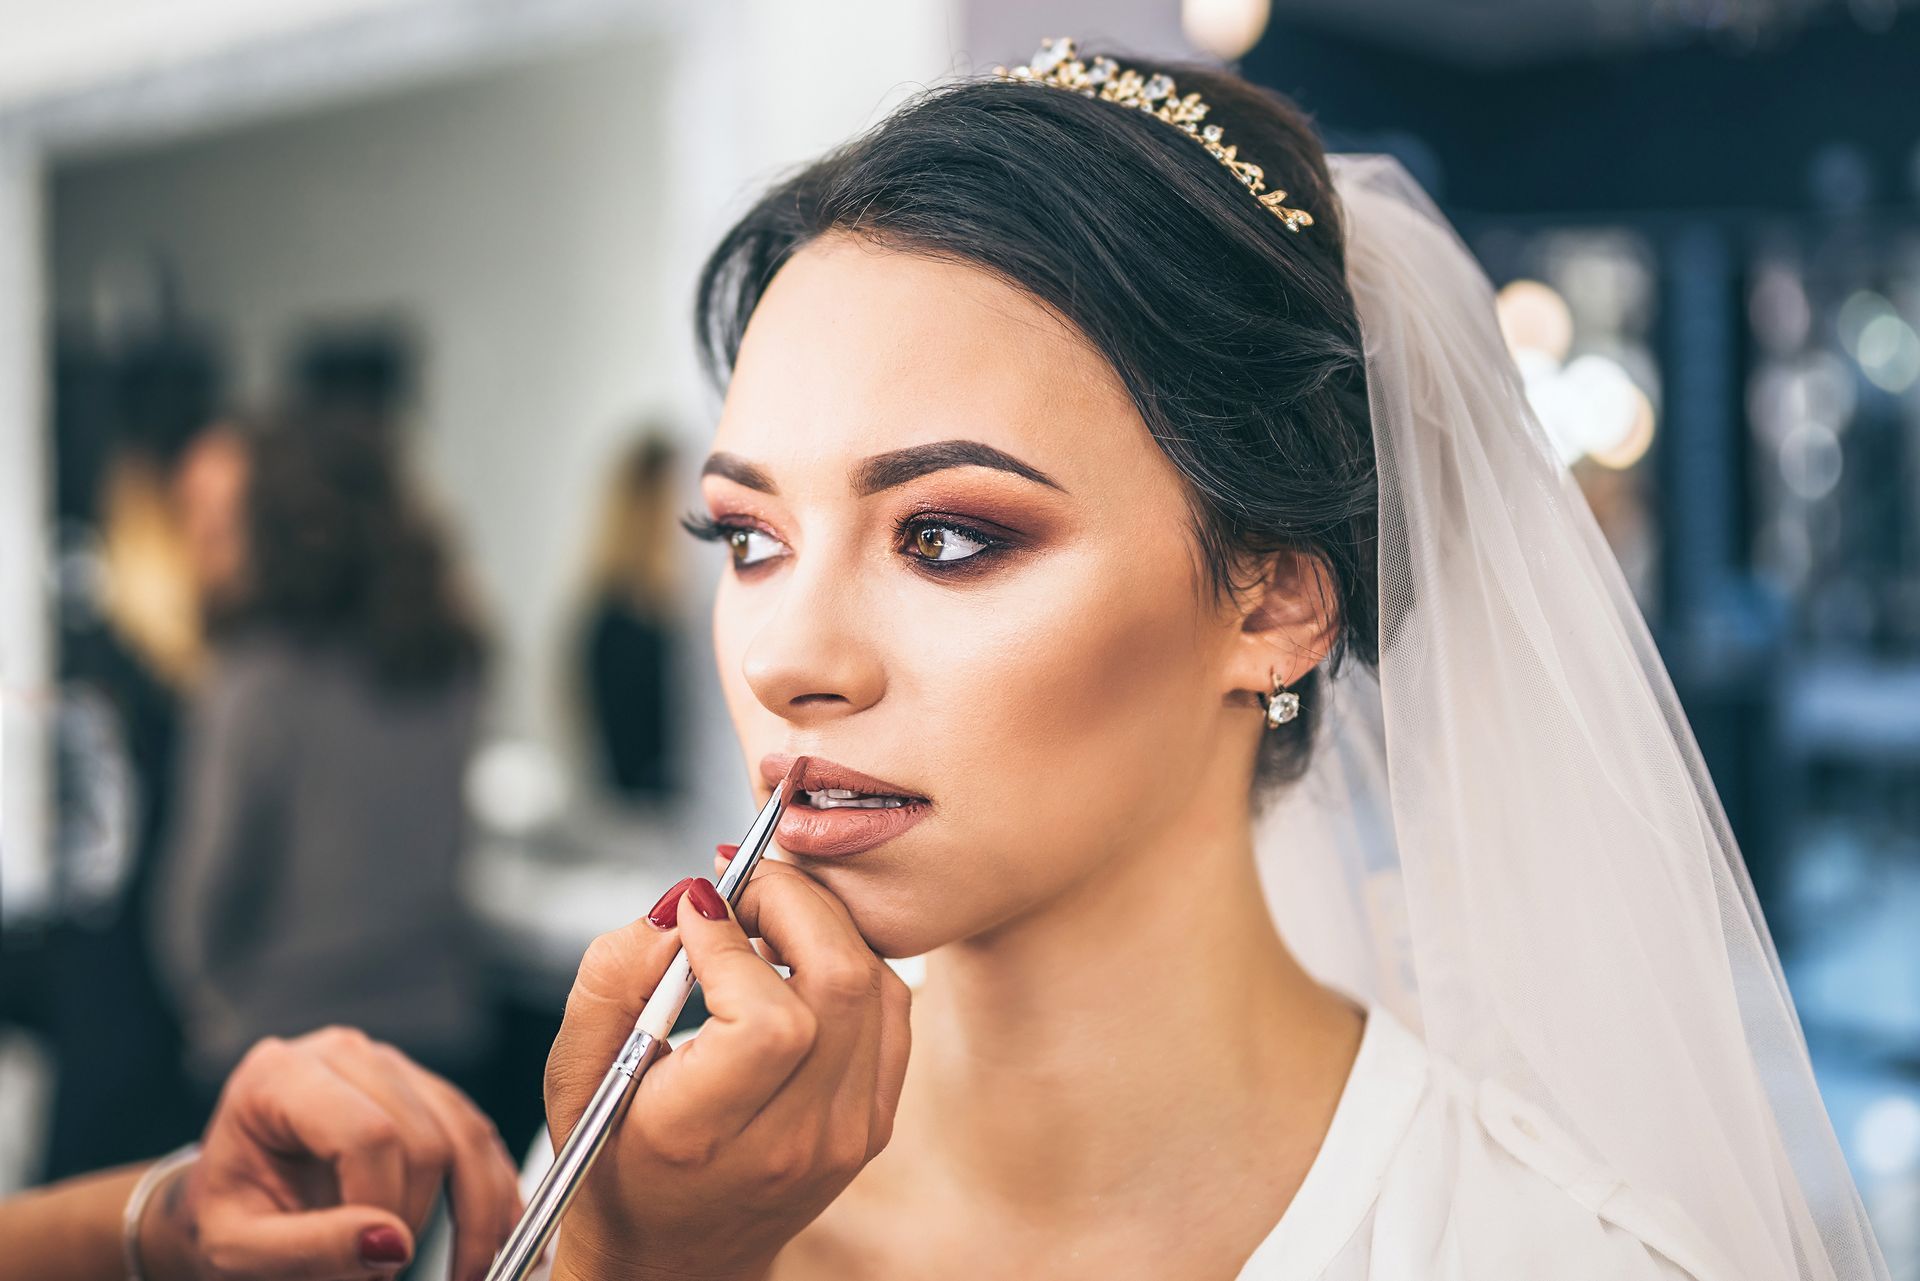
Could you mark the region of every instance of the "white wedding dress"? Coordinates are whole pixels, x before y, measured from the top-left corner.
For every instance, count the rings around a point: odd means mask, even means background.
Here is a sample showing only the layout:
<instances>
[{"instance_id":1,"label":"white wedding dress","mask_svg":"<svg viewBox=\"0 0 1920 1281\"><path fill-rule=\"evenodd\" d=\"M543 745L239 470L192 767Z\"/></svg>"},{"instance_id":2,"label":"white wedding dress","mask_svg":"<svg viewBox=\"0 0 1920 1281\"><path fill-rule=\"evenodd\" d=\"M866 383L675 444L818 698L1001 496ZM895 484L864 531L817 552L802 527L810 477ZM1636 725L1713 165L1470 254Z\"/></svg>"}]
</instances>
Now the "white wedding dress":
<instances>
[{"instance_id":1,"label":"white wedding dress","mask_svg":"<svg viewBox=\"0 0 1920 1281\"><path fill-rule=\"evenodd\" d=\"M1672 1209L1584 1160L1540 1110L1493 1082L1476 1083L1434 1056L1398 1018L1378 1004L1369 1006L1360 1049L1322 1147L1289 1208L1239 1273L1240 1281L1572 1281L1731 1281L1734 1274L1715 1262L1710 1248Z\"/></svg>"}]
</instances>

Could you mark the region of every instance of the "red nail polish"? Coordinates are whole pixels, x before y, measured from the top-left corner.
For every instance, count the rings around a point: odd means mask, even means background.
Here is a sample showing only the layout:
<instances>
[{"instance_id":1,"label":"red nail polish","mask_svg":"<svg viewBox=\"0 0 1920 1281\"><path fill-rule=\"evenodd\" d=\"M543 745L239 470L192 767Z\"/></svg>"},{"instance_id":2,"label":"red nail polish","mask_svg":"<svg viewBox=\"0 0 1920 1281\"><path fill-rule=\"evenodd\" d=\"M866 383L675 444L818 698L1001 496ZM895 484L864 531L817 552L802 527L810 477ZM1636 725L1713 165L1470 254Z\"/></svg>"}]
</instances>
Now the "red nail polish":
<instances>
[{"instance_id":1,"label":"red nail polish","mask_svg":"<svg viewBox=\"0 0 1920 1281\"><path fill-rule=\"evenodd\" d=\"M718 856L725 860L731 860L737 853L739 848L738 844L721 843L716 846Z\"/></svg>"},{"instance_id":2,"label":"red nail polish","mask_svg":"<svg viewBox=\"0 0 1920 1281\"><path fill-rule=\"evenodd\" d=\"M727 906L714 884L705 878L694 878L687 891L687 897L697 912L704 918L715 921L724 920L728 915Z\"/></svg>"},{"instance_id":3,"label":"red nail polish","mask_svg":"<svg viewBox=\"0 0 1920 1281\"><path fill-rule=\"evenodd\" d=\"M676 925L678 906L682 893L690 884L693 878L682 878L667 891L647 914L649 921L655 926L663 930L670 929Z\"/></svg>"},{"instance_id":4,"label":"red nail polish","mask_svg":"<svg viewBox=\"0 0 1920 1281\"><path fill-rule=\"evenodd\" d=\"M362 1230L357 1239L358 1254L363 1263L373 1266L382 1266L406 1263L409 1254L407 1244L399 1230L389 1225L375 1225Z\"/></svg>"}]
</instances>

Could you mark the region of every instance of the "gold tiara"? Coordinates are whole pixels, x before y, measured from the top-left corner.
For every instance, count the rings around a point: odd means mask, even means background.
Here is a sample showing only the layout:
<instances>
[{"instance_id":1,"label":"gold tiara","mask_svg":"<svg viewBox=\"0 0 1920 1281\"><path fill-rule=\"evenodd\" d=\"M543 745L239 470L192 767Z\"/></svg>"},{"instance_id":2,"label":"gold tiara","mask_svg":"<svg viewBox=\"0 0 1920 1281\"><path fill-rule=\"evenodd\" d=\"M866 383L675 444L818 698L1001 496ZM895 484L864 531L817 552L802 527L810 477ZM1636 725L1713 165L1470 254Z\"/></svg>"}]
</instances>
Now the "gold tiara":
<instances>
[{"instance_id":1,"label":"gold tiara","mask_svg":"<svg viewBox=\"0 0 1920 1281\"><path fill-rule=\"evenodd\" d=\"M1122 69L1113 59L1097 55L1090 64L1080 61L1072 37L1044 39L1029 63L1011 69L997 65L993 73L1001 79L1048 85L1138 109L1185 132L1230 170L1290 231L1297 232L1315 221L1308 212L1282 204L1288 192L1278 189L1267 192L1263 169L1237 157L1237 147L1224 143L1221 126L1201 124L1210 109L1197 92L1180 97L1171 78L1162 72L1147 76L1134 69Z\"/></svg>"}]
</instances>

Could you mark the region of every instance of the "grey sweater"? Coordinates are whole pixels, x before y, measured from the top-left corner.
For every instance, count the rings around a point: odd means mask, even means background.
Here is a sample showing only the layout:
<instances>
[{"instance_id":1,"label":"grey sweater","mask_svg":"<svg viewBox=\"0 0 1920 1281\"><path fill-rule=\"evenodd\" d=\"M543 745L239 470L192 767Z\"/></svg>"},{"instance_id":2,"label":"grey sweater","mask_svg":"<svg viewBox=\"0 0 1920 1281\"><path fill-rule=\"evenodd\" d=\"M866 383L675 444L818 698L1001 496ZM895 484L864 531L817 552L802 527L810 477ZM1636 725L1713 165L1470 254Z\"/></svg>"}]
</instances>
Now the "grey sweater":
<instances>
[{"instance_id":1,"label":"grey sweater","mask_svg":"<svg viewBox=\"0 0 1920 1281\"><path fill-rule=\"evenodd\" d=\"M455 884L464 842L463 776L475 729L477 688L465 678L430 694L384 692L346 654L257 636L221 648L189 714L175 818L155 922L162 972L186 1019L189 1061L203 1080L220 1080L253 1041L267 1035L294 1035L332 1023L352 1024L429 1062L451 1066L477 1054L484 1033L476 959Z\"/></svg>"}]
</instances>

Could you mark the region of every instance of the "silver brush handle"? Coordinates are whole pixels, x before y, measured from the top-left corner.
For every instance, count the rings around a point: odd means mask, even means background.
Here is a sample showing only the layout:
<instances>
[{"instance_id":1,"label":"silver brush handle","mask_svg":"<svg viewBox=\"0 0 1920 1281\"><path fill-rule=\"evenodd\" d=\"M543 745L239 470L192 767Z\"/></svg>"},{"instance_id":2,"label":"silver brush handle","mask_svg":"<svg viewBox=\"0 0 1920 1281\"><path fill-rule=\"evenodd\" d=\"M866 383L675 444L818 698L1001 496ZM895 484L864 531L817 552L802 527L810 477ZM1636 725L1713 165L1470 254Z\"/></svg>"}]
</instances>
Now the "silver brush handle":
<instances>
[{"instance_id":1,"label":"silver brush handle","mask_svg":"<svg viewBox=\"0 0 1920 1281\"><path fill-rule=\"evenodd\" d=\"M634 1093L634 1085L661 1052L662 1042L648 1031L636 1028L607 1072L579 1120L536 1189L520 1221L499 1252L487 1274L487 1281L525 1281L540 1261L567 1208L608 1139Z\"/></svg>"}]
</instances>

